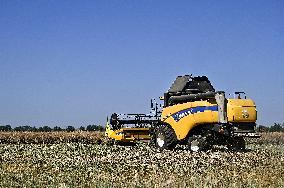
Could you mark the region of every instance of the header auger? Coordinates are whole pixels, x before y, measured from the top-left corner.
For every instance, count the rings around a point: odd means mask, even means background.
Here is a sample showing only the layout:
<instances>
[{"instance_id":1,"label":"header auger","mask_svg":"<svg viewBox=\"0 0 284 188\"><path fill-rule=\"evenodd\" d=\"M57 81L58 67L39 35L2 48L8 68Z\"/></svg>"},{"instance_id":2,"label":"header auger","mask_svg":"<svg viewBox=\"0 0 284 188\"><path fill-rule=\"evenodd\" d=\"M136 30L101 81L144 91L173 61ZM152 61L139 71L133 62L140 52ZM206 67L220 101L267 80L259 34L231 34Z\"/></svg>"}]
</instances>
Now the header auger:
<instances>
[{"instance_id":1,"label":"header auger","mask_svg":"<svg viewBox=\"0 0 284 188\"><path fill-rule=\"evenodd\" d=\"M254 101L246 98L242 99L240 95L244 92L236 92L237 98L226 98L224 91L216 91L206 76L202 76L194 77L189 74L184 76L178 76L169 89L160 99L163 100L163 105L151 100L151 105L152 113L148 114L112 114L110 119L107 123L106 128L106 136L119 142L134 142L138 140L150 140L158 149L172 149L178 144L187 144L190 151L200 151L209 149L214 145L225 145L231 149L241 150L245 149L245 142L244 137L260 137L255 131L257 115L257 111Z\"/></svg>"}]
</instances>

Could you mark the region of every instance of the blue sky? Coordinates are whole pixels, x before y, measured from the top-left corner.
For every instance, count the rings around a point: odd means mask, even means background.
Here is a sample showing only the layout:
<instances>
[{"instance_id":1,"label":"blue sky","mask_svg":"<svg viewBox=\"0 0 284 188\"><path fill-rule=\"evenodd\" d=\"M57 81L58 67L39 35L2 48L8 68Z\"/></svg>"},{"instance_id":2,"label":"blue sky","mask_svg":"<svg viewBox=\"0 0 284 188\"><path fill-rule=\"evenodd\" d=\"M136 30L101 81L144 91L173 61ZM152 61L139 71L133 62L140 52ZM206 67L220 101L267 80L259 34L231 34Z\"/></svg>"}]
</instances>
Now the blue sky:
<instances>
[{"instance_id":1,"label":"blue sky","mask_svg":"<svg viewBox=\"0 0 284 188\"><path fill-rule=\"evenodd\" d=\"M149 113L149 99L161 96L170 86L177 75L191 74L196 75L207 75L217 90L223 90L229 93L236 91L246 91L249 97L254 99L258 108L258 123L268 125L274 122L284 122L284 63L284 1L252 1L139 1L130 0L126 1L111 0L93 1L60 1L54 0L40 1L0 0L0 124L22 125L77 126L92 124L105 124L106 116L114 112L123 113Z\"/></svg>"}]
</instances>

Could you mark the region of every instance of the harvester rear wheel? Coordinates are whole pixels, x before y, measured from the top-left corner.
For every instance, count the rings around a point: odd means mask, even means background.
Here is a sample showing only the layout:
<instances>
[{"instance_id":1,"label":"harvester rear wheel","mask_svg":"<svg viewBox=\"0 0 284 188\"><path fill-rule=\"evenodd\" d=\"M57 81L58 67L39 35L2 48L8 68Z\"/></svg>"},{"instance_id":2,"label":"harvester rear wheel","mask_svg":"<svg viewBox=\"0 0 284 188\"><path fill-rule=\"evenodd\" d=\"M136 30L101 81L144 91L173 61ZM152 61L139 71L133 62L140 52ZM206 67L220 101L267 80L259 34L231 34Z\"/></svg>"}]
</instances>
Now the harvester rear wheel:
<instances>
[{"instance_id":1,"label":"harvester rear wheel","mask_svg":"<svg viewBox=\"0 0 284 188\"><path fill-rule=\"evenodd\" d=\"M209 143L206 137L202 137L201 135L194 135L190 137L189 136L188 143L188 149L193 152L197 152L204 151L211 149L212 146L211 143Z\"/></svg>"},{"instance_id":2,"label":"harvester rear wheel","mask_svg":"<svg viewBox=\"0 0 284 188\"><path fill-rule=\"evenodd\" d=\"M157 148L161 150L166 149L171 150L169 149L173 149L176 145L177 143L177 139L175 133L171 127L169 125L165 124L166 125L159 125L156 130L155 133L155 144Z\"/></svg>"}]
</instances>

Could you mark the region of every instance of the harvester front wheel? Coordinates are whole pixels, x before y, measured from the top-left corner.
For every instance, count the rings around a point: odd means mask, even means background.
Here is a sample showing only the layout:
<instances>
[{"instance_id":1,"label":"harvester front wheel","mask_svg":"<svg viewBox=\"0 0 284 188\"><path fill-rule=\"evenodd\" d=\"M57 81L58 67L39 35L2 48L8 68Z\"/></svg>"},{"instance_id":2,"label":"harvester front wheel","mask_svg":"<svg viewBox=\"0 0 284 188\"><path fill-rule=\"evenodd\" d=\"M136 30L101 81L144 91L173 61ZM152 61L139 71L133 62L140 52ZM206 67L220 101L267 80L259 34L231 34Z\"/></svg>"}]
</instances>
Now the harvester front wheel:
<instances>
[{"instance_id":1,"label":"harvester front wheel","mask_svg":"<svg viewBox=\"0 0 284 188\"><path fill-rule=\"evenodd\" d=\"M161 150L166 149L172 149L176 146L177 142L177 140L176 136L174 132L170 126L166 124L167 125L159 125L156 130L155 133L155 144L157 148Z\"/></svg>"}]
</instances>

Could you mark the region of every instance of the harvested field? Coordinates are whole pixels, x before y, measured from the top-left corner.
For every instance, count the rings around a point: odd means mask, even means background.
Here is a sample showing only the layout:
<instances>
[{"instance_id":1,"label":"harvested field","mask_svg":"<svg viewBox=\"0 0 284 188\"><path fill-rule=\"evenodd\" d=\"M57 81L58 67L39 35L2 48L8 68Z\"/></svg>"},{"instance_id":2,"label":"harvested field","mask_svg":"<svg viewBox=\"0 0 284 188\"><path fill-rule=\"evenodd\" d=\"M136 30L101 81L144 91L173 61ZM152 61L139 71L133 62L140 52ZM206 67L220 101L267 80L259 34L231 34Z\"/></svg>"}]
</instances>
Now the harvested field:
<instances>
[{"instance_id":1,"label":"harvested field","mask_svg":"<svg viewBox=\"0 0 284 188\"><path fill-rule=\"evenodd\" d=\"M40 187L44 186L53 187L172 187L275 187L281 187L284 183L284 150L283 133L267 133L259 141L253 140L249 141L247 152L229 152L224 148L216 148L207 152L195 153L191 153L182 146L178 146L174 151L167 151L159 152L151 147L146 143L140 143L135 146L110 146L100 142L92 144L88 144L78 141L46 143L34 144L26 144L19 142L16 144L0 144L0 159L1 163L0 170L0 187Z\"/></svg>"},{"instance_id":2,"label":"harvested field","mask_svg":"<svg viewBox=\"0 0 284 188\"><path fill-rule=\"evenodd\" d=\"M248 139L247 142L249 143L253 143L258 145L267 144L280 145L282 144L283 146L284 140L284 132L271 132L269 133L261 133L261 137L257 139Z\"/></svg>"}]
</instances>

